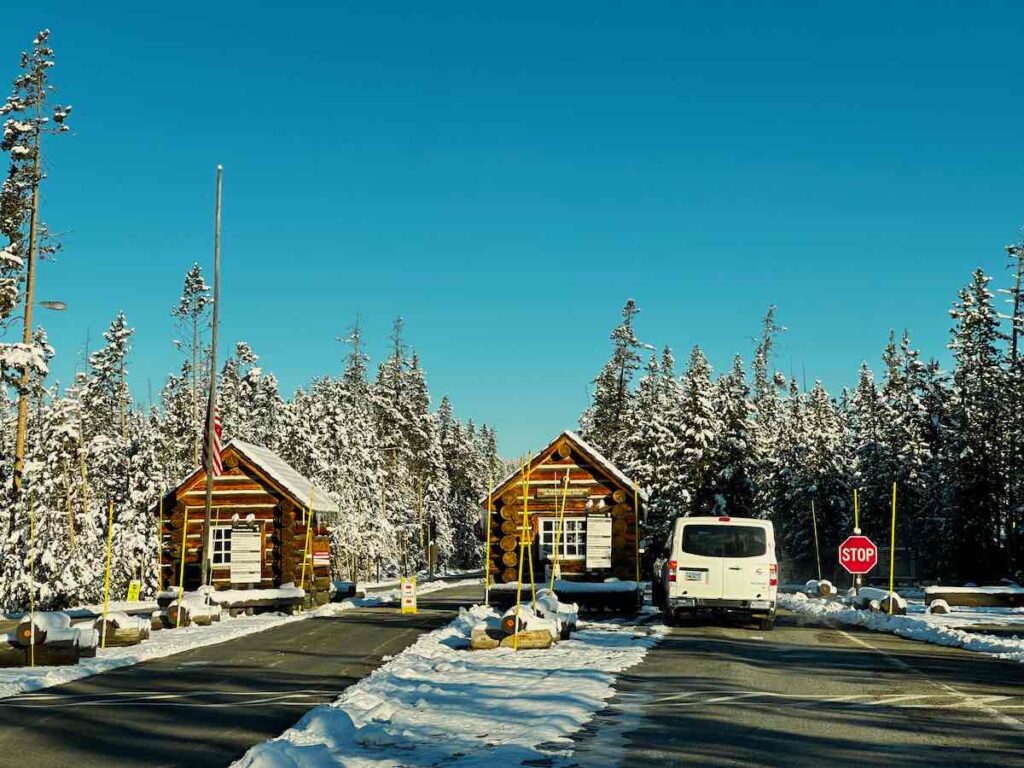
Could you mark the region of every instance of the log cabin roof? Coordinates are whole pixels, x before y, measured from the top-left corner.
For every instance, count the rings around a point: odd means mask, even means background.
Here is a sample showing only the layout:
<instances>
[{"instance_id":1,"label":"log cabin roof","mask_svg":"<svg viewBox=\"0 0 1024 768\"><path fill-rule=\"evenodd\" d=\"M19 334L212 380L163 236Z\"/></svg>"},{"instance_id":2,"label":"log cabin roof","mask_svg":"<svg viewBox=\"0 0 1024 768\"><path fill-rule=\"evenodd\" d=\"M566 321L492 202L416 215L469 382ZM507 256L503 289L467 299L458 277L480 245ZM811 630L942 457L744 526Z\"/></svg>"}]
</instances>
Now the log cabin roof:
<instances>
[{"instance_id":1,"label":"log cabin roof","mask_svg":"<svg viewBox=\"0 0 1024 768\"><path fill-rule=\"evenodd\" d=\"M572 430L565 430L553 440L531 460L530 470L548 459L562 440L568 441L610 480L625 490L633 492L634 484L632 480L594 447ZM503 494L514 480L521 475L521 469L516 468L479 501L481 505L487 505L488 498L495 500ZM637 488L637 494L642 502L647 503L650 497L643 489Z\"/></svg>"},{"instance_id":2,"label":"log cabin roof","mask_svg":"<svg viewBox=\"0 0 1024 768\"><path fill-rule=\"evenodd\" d=\"M340 514L340 508L333 495L306 478L270 449L233 438L222 447L222 456L232 450L253 466L270 481L279 487L297 506L304 508L308 506L312 496L312 511L327 518L334 518ZM191 483L205 470L202 466L194 470L171 490L170 493Z\"/></svg>"},{"instance_id":3,"label":"log cabin roof","mask_svg":"<svg viewBox=\"0 0 1024 768\"><path fill-rule=\"evenodd\" d=\"M312 511L327 515L336 515L340 513L339 507L332 495L301 474L270 449L233 438L225 445L224 451L233 446L237 452L248 459L291 495L296 503L303 507L308 507L312 496Z\"/></svg>"}]
</instances>

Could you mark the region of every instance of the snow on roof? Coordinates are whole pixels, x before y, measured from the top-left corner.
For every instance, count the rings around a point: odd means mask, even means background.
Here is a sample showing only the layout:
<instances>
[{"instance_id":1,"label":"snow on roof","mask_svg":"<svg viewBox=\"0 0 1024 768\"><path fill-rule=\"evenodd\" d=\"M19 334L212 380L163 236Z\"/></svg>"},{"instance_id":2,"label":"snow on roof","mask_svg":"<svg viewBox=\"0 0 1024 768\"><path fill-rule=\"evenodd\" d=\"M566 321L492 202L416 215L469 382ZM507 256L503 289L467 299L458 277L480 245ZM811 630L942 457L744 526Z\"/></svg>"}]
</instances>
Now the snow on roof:
<instances>
[{"instance_id":1,"label":"snow on roof","mask_svg":"<svg viewBox=\"0 0 1024 768\"><path fill-rule=\"evenodd\" d=\"M224 446L224 450L233 447L292 495L297 502L303 506L309 505L311 496L313 500L312 507L314 512L334 515L340 513L340 509L333 496L302 475L275 453L267 448L248 443L237 439L232 439Z\"/></svg>"},{"instance_id":2,"label":"snow on roof","mask_svg":"<svg viewBox=\"0 0 1024 768\"><path fill-rule=\"evenodd\" d=\"M584 440L576 433L570 430L564 430L558 437L553 440L535 457L535 461L549 450L560 440L564 438L575 444L592 462L607 474L625 487L632 489L634 486L634 482L590 444ZM492 495L520 473L521 469L515 469L490 489L488 495ZM637 488L638 497L646 504L649 500L649 495L643 489ZM488 497L487 494L481 499L481 503L485 503Z\"/></svg>"}]
</instances>

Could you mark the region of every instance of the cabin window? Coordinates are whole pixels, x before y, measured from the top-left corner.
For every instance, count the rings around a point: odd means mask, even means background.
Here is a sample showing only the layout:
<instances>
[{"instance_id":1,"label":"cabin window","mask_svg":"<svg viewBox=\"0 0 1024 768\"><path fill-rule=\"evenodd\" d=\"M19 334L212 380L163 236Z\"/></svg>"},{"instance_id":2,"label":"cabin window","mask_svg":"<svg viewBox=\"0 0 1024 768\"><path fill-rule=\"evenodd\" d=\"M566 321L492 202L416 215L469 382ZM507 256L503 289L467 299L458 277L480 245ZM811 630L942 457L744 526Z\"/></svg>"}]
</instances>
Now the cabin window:
<instances>
[{"instance_id":1,"label":"cabin window","mask_svg":"<svg viewBox=\"0 0 1024 768\"><path fill-rule=\"evenodd\" d=\"M586 517L568 517L563 520L563 526L559 541L559 559L571 560L584 558L586 554ZM558 518L542 518L540 522L540 539L543 556L549 560L553 560L558 524Z\"/></svg>"},{"instance_id":2,"label":"cabin window","mask_svg":"<svg viewBox=\"0 0 1024 768\"><path fill-rule=\"evenodd\" d=\"M231 538L232 530L230 526L218 526L211 529L212 543L211 550L212 565L230 565L231 559Z\"/></svg>"}]
</instances>

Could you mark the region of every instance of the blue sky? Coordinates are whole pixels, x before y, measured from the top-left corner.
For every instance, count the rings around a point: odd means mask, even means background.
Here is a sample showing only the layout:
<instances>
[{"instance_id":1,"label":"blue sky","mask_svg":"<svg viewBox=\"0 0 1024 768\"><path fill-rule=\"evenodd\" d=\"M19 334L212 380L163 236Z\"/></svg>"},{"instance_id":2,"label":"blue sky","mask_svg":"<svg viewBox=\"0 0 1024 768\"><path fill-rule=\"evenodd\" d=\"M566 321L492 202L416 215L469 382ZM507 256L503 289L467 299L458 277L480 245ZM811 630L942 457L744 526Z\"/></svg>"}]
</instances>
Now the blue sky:
<instances>
[{"instance_id":1,"label":"blue sky","mask_svg":"<svg viewBox=\"0 0 1024 768\"><path fill-rule=\"evenodd\" d=\"M42 25L52 29L61 99L74 104L73 135L50 140L43 217L64 236L65 254L40 272L39 297L66 300L69 312L42 316L58 352L54 375L69 380L90 332L94 344L117 310L124 309L137 332L130 376L139 400L179 364L169 312L190 263L211 264L213 167L225 164L223 333L228 340L248 339L288 392L317 375L339 370L342 351L336 340L359 314L374 356L384 354L392 318L401 314L436 393L449 393L460 415L496 424L506 455L535 448L577 420L591 380L608 354L607 334L629 295L642 307L637 330L645 342L673 345L680 360L699 342L719 370L738 352L749 358L762 314L774 302L786 327L777 365L835 388L854 383L861 359L876 363L890 327L907 328L925 354L946 358L949 304L977 265L1005 279L1003 248L1024 225L1019 36L1024 10L1020 3L558 3L91 4L40 2L6 8L0 35L0 78L14 76L19 52Z\"/></svg>"}]
</instances>

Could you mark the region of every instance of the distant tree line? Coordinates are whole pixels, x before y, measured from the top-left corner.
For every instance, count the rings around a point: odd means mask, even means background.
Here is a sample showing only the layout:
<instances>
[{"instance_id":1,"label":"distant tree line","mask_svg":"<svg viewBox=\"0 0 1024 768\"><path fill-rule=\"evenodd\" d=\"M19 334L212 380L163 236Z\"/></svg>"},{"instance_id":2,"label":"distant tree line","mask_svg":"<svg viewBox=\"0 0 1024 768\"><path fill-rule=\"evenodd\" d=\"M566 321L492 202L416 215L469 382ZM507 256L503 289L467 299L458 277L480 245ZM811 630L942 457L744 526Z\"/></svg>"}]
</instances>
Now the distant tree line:
<instances>
[{"instance_id":1,"label":"distant tree line","mask_svg":"<svg viewBox=\"0 0 1024 768\"><path fill-rule=\"evenodd\" d=\"M582 432L651 493L650 524L652 540L660 542L675 516L718 514L767 518L774 522L780 549L794 571L785 576L804 579L816 573L811 506L815 505L824 572L837 575L836 546L853 529L853 490L859 489L861 529L887 547L892 483L898 484L897 547L911 553L920 579L992 580L1021 573L1024 563L1024 366L1020 347L1024 323L1024 245L1007 247L1012 280L994 294L991 277L977 269L950 309L953 371L946 371L934 360L923 360L907 334L890 333L878 375L864 362L855 387L831 395L818 380L808 389L773 369L773 351L780 331L774 306L768 310L749 371L738 355L729 370L715 377L700 346L693 347L681 376L668 346L644 360L644 348L635 331L637 307L630 299L611 335L613 353L595 379L591 403L580 419Z\"/></svg>"}]
</instances>

